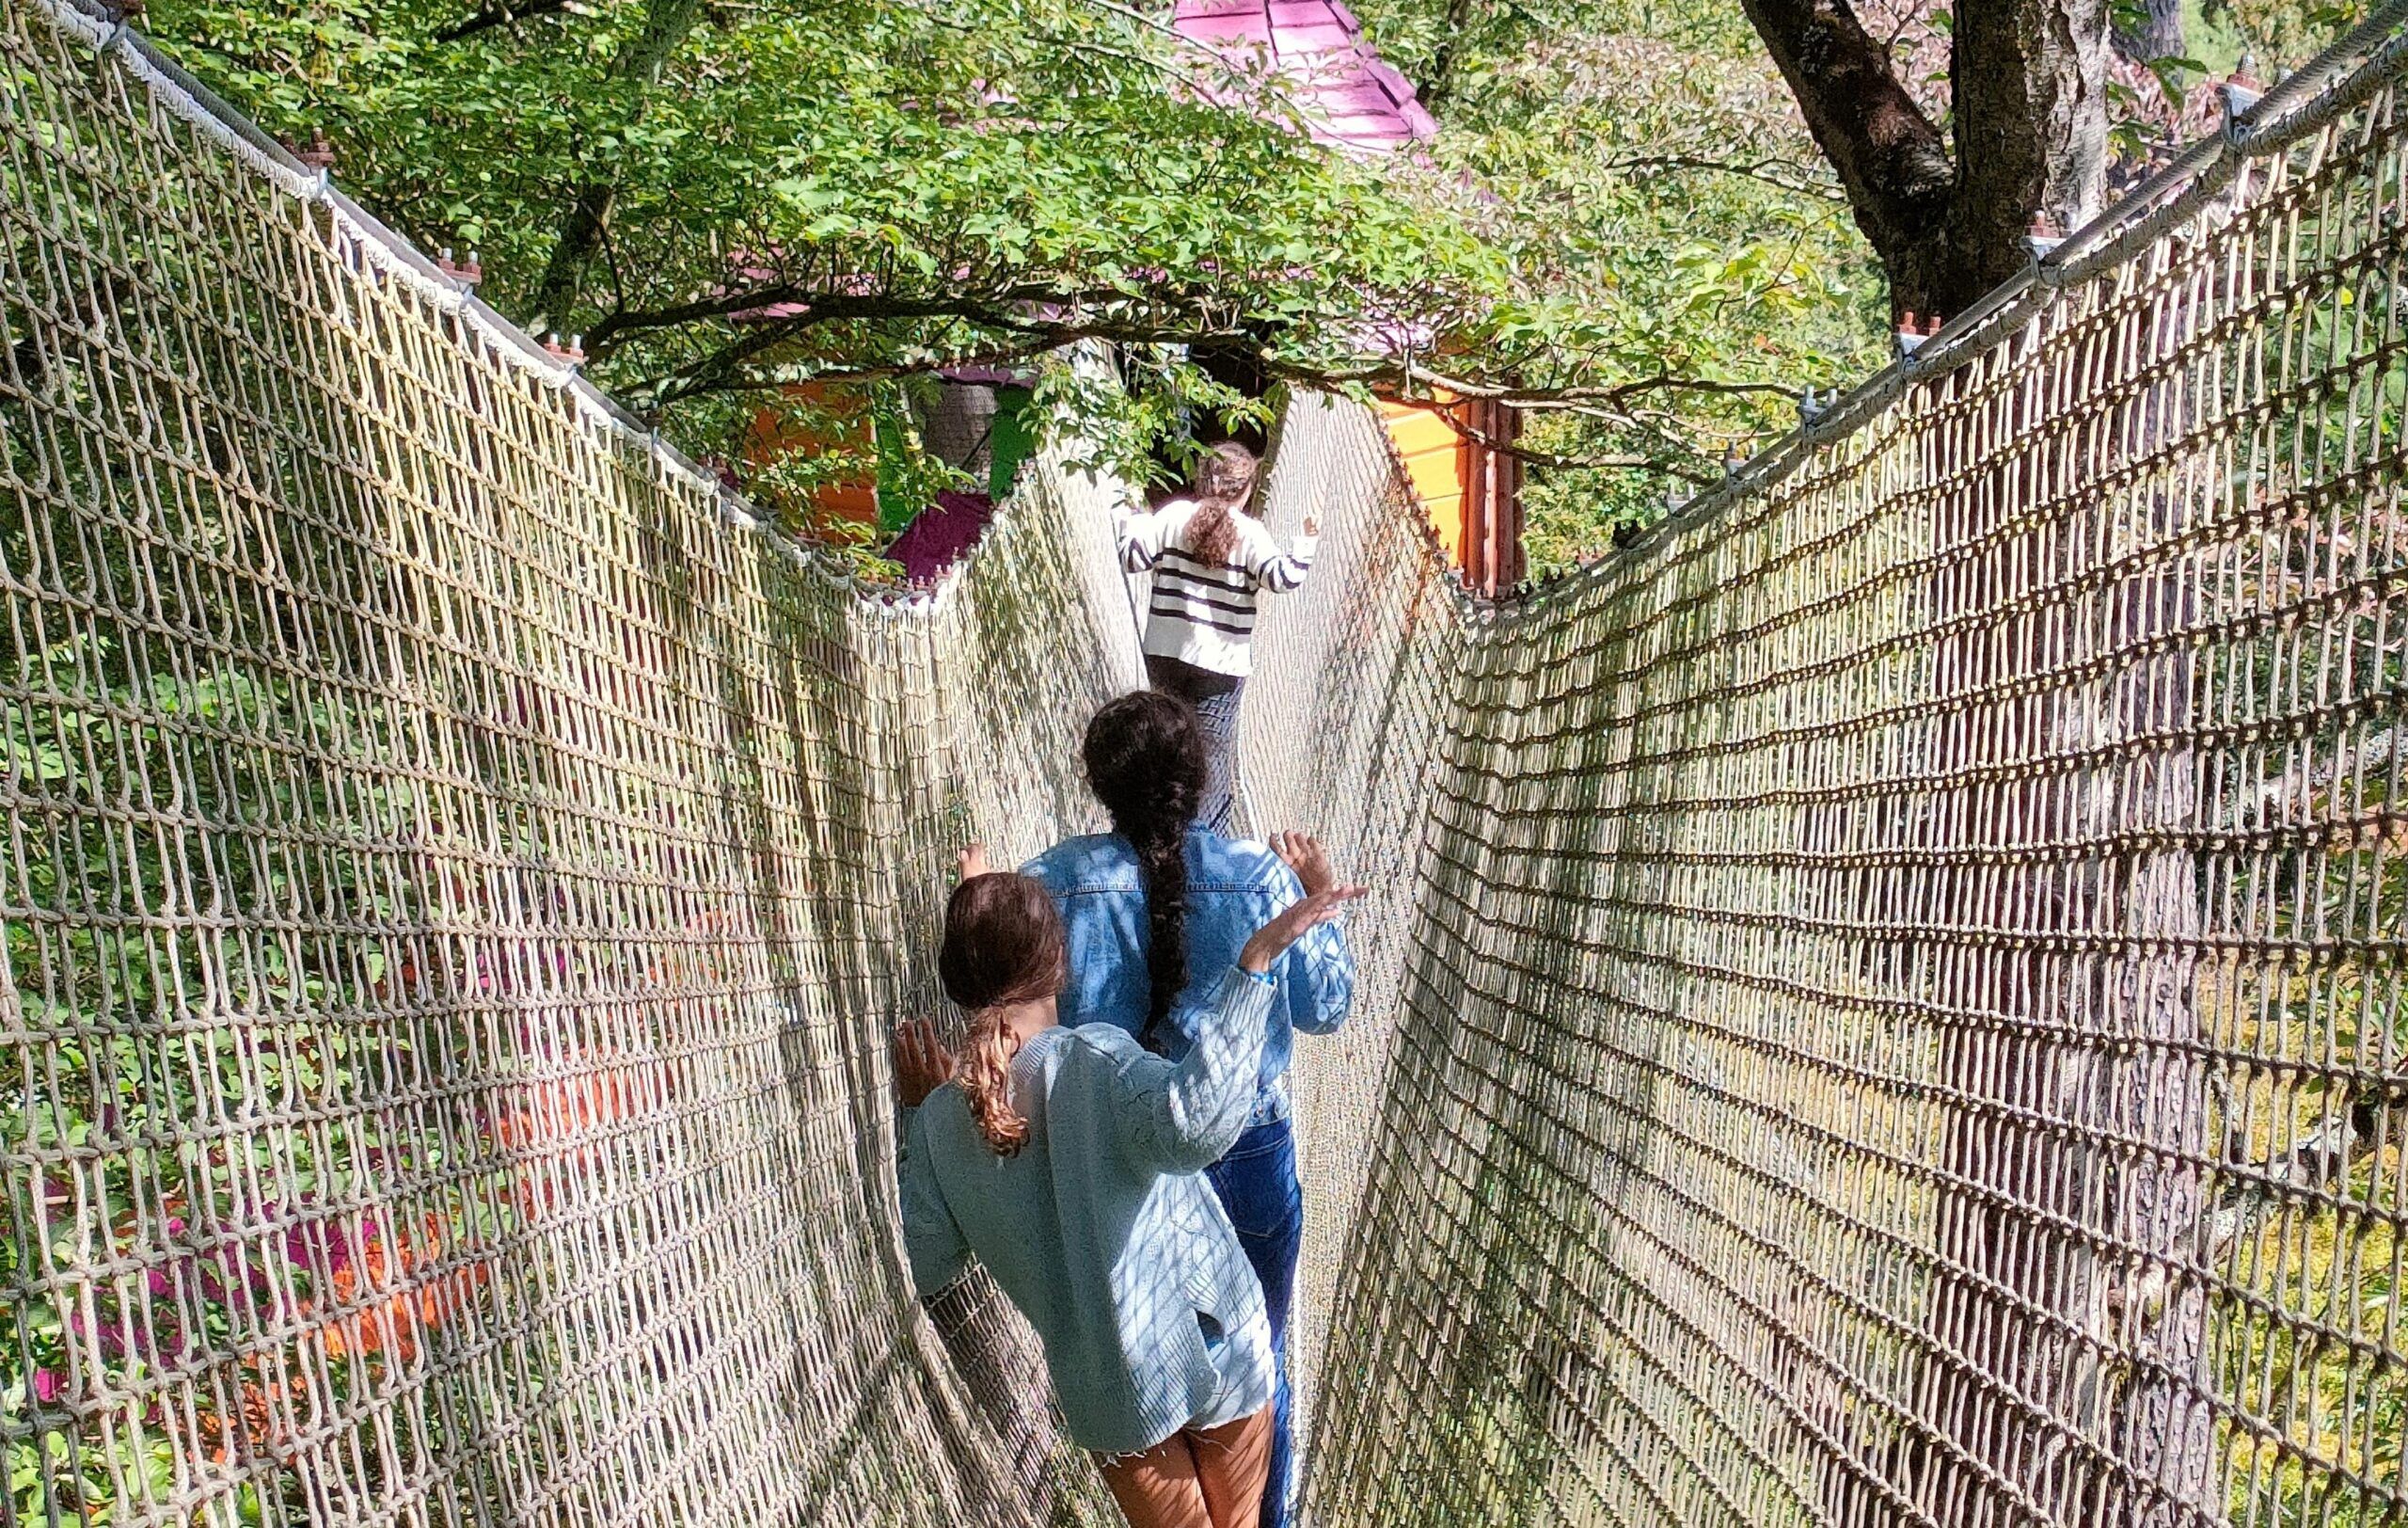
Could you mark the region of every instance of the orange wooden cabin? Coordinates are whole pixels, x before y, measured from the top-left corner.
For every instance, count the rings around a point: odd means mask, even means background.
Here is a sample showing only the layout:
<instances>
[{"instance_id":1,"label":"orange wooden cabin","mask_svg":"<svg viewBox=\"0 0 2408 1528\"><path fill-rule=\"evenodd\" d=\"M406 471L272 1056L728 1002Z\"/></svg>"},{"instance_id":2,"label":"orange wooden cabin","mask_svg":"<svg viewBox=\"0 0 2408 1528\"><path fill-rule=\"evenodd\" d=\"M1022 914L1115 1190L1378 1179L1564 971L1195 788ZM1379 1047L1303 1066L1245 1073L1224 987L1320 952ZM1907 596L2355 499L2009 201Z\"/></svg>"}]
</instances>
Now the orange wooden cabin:
<instances>
[{"instance_id":1,"label":"orange wooden cabin","mask_svg":"<svg viewBox=\"0 0 2408 1528\"><path fill-rule=\"evenodd\" d=\"M876 456L875 431L863 390L839 384L810 382L788 385L784 390L822 411L831 421L848 422L816 429L805 426L774 408L760 409L747 436L745 454L748 464L757 470L796 452L822 454L842 449L859 454L864 461ZM879 520L875 470L865 470L854 478L823 485L812 495L813 505L823 517L875 527Z\"/></svg>"},{"instance_id":2,"label":"orange wooden cabin","mask_svg":"<svg viewBox=\"0 0 2408 1528\"><path fill-rule=\"evenodd\" d=\"M1453 565L1462 570L1466 584L1491 595L1508 588L1525 577L1520 497L1521 461L1496 445L1511 445L1518 434L1518 415L1509 407L1481 400L1459 400L1441 408L1390 402L1381 405L1384 422L1415 492Z\"/></svg>"}]
</instances>

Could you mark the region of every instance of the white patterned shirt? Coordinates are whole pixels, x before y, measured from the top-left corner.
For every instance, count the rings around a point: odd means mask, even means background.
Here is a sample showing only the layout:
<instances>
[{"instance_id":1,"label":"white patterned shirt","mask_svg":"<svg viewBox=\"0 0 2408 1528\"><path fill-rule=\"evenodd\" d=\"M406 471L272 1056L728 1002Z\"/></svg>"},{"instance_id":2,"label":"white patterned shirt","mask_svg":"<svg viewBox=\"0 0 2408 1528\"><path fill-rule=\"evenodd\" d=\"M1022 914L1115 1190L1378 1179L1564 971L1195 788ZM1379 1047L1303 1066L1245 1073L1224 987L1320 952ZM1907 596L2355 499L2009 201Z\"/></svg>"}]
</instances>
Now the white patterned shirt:
<instances>
[{"instance_id":1,"label":"white patterned shirt","mask_svg":"<svg viewBox=\"0 0 2408 1528\"><path fill-rule=\"evenodd\" d=\"M1186 532L1200 505L1191 500L1173 500L1155 512L1123 517L1116 528L1122 565L1128 573L1152 572L1154 577L1144 644L1146 654L1178 660L1204 670L1242 678L1251 674L1250 645L1259 595L1293 592L1307 575L1317 538L1300 536L1293 555L1283 552L1266 527L1249 514L1232 511L1231 563L1216 565L1196 556Z\"/></svg>"}]
</instances>

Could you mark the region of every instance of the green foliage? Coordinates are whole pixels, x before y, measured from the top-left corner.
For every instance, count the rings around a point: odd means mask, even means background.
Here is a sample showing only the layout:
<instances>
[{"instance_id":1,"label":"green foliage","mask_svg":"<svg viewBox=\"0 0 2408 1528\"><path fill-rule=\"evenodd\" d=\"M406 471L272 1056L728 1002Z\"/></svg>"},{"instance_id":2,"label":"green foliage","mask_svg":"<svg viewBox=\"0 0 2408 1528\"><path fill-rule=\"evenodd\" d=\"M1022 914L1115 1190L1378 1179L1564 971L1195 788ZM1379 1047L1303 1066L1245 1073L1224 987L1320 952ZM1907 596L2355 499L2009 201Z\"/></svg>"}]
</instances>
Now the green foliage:
<instances>
[{"instance_id":1,"label":"green foliage","mask_svg":"<svg viewBox=\"0 0 2408 1528\"><path fill-rule=\"evenodd\" d=\"M1078 449L1070 459L1074 467L1109 472L1134 484L1158 485L1181 481L1202 453L1197 425L1215 422L1225 430L1270 425L1279 404L1278 390L1256 399L1209 376L1166 347L1149 346L1125 352L1115 374L1058 362L1042 369L1033 401L1033 413L1050 428L1067 433Z\"/></svg>"},{"instance_id":2,"label":"green foliage","mask_svg":"<svg viewBox=\"0 0 2408 1528\"><path fill-rule=\"evenodd\" d=\"M297 704L289 682L226 669L183 679L111 641L87 635L9 659L9 690L42 698L0 706L0 772L54 808L52 832L27 838L18 869L37 907L54 918L8 920L1 948L46 1065L0 1091L0 1138L42 1154L52 1166L7 1186L0 1286L33 1291L17 1344L0 1350L0 1396L16 1415L50 1408L52 1428L8 1444L7 1507L24 1521L48 1520L51 1507L113 1522L176 1493L179 1443L156 1418L148 1433L82 1429L55 1408L156 1385L198 1349L224 1350L290 1309L310 1309L352 1295L325 1277L379 1236L376 1216L358 1213L365 1164L409 1154L375 1122L341 1113L360 1078L353 1032L325 1015L357 1012L387 989L391 975L373 947L339 957L317 942L246 938L238 930L160 931L142 915L172 905L206 865L211 897L230 915L266 919L302 896L325 896L379 918L400 910L345 872L335 885L302 884L291 860L236 853L211 833L115 835L102 813L173 774L198 736L359 736L365 719L325 701ZM273 774L254 750L230 749L189 783L196 822L262 820L360 833L343 815L361 804L323 775ZM302 1104L335 1112L321 1133L284 1140L178 1138L207 1108L269 1111ZM251 1218L261 1173L275 1172L287 1206L317 1208L315 1226L236 1244L204 1234ZM356 1338L353 1352L326 1345L325 1381L338 1400L369 1393L389 1359ZM248 1033L192 1007L179 973L219 972L226 1002L248 1003L261 1022ZM269 1444L256 1415L203 1410L197 1426L221 1456ZM244 1407L277 1383L260 1360L239 1365ZM257 1493L245 1491L239 1520L261 1520ZM137 1261L154 1269L94 1277L96 1263L123 1269ZM374 811L405 812L405 804L380 794Z\"/></svg>"},{"instance_id":3,"label":"green foliage","mask_svg":"<svg viewBox=\"0 0 2408 1528\"><path fill-rule=\"evenodd\" d=\"M1176 45L1150 11L1093 0L725 5L671 0L521 5L515 21L464 0L156 0L145 24L192 69L289 140L327 135L343 184L424 246L483 251L487 298L531 326L585 334L595 380L656 416L689 451L731 459L757 400L781 384L1035 354L1076 334L1135 347L1132 398L1055 378L1115 461L1137 466L1200 415L1239 406L1180 360L1180 345L1237 343L1277 377L1398 382L1397 338L1430 373L1531 391L1652 384L1541 422L1535 448L1585 461L1644 463L1539 473L1530 493L1542 547L1569 554L1660 505L1668 481L1711 479L1723 454L1786 426L1782 395L1654 387L1658 377L1787 390L1853 378L1879 357L1877 273L1741 14L1627 0L1517 6L1380 0L1367 17L1392 60L1425 83L1447 125L1434 154L1370 164L1329 152L1299 134L1279 85ZM578 257L579 212L599 209L589 258ZM792 470L755 490L796 501Z\"/></svg>"},{"instance_id":4,"label":"green foliage","mask_svg":"<svg viewBox=\"0 0 2408 1528\"><path fill-rule=\"evenodd\" d=\"M1037 352L1078 332L1139 342L1241 336L1303 371L1352 363L1374 323L1465 325L1505 286L1502 263L1461 227L1393 193L1375 168L1326 152L1294 131L1276 89L1183 51L1141 11L1083 0L710 5L694 0L605 0L484 24L464 0L159 0L145 24L195 72L290 140L327 134L341 183L425 247L482 250L487 297L522 323L585 336L595 379L644 407L826 374L887 374L972 357ZM562 261L581 194L608 199L590 262ZM706 451L720 443L695 437L670 408L672 433ZM732 322L771 301L784 305L770 322Z\"/></svg>"},{"instance_id":5,"label":"green foliage","mask_svg":"<svg viewBox=\"0 0 2408 1528\"><path fill-rule=\"evenodd\" d=\"M155 0L145 25L208 82L291 140L326 134L343 183L424 246L483 251L488 298L530 326L584 334L596 381L650 414L687 450L736 461L753 413L784 384L835 375L882 379L958 360L1029 358L1080 335L1133 347L1133 395L1057 377L1047 387L1116 463L1146 468L1202 413L1228 411L1179 347L1236 343L1275 376L1431 390L1450 377L1534 398L1526 508L1535 567L1589 555L1791 425L1798 390L1846 386L1887 358L1885 282L1741 7L1619 0L1366 0L1371 40L1421 88L1443 125L1431 151L1371 164L1324 151L1300 134L1279 83L1175 44L1155 10L1100 0L835 1L600 0L480 8L483 0ZM2200 83L2253 51L2263 75L2302 60L2362 11L2364 0L2192 0L2184 52L2113 80L2124 159L2142 164L2184 118ZM1929 0L1879 0L1865 10L1927 108L1944 122L1947 8ZM945 483L880 394L891 501L912 506ZM832 460L747 486L789 507L862 465L838 445Z\"/></svg>"},{"instance_id":6,"label":"green foliage","mask_svg":"<svg viewBox=\"0 0 2408 1528\"><path fill-rule=\"evenodd\" d=\"M2202 0L2203 20L2219 35L2228 37L2236 50L2251 54L2258 79L2269 83L2309 60L2352 28L2367 19L2372 8L2369 0Z\"/></svg>"},{"instance_id":7,"label":"green foliage","mask_svg":"<svg viewBox=\"0 0 2408 1528\"><path fill-rule=\"evenodd\" d=\"M1737 7L1694 8L1631 0L1551 0L1538 5L1450 4L1445 0L1375 0L1361 8L1379 45L1407 73L1431 83L1443 129L1428 186L1508 259L1514 288L1481 332L1489 370L1534 389L1661 377L1760 392L1667 388L1599 397L1531 416L1523 445L1553 458L1647 466L1532 466L1524 489L1531 565L1542 570L1603 549L1616 528L1658 517L1668 497L1716 478L1727 452L1748 453L1796 423L1795 393L1856 382L1886 360L1887 287L1774 68Z\"/></svg>"}]
</instances>

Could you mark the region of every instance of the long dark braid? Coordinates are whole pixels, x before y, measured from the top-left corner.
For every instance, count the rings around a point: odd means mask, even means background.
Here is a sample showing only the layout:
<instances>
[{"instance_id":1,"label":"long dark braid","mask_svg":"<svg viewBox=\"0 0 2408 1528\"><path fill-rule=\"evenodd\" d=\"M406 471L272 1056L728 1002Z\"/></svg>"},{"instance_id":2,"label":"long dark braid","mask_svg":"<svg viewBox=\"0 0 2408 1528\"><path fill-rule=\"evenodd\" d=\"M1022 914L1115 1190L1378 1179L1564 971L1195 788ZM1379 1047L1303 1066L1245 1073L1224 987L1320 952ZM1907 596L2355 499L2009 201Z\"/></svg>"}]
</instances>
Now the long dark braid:
<instances>
[{"instance_id":1,"label":"long dark braid","mask_svg":"<svg viewBox=\"0 0 2408 1528\"><path fill-rule=\"evenodd\" d=\"M1186 837L1200 802L1207 773L1206 752L1194 711L1184 699L1149 690L1126 695L1103 707L1091 722L1085 740L1084 759L1091 788L1138 859L1148 915L1149 1009L1138 1039L1150 1050L1163 1049L1159 1029L1188 980Z\"/></svg>"}]
</instances>

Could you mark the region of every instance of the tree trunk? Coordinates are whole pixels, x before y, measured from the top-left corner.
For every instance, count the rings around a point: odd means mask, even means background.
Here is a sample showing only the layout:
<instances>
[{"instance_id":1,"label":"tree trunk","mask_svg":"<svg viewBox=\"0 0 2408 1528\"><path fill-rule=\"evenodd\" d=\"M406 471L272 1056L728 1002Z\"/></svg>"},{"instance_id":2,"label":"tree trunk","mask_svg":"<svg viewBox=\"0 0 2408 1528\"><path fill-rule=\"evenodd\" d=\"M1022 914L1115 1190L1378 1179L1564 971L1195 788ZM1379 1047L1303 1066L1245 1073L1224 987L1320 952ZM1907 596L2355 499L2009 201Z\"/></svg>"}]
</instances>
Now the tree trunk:
<instances>
[{"instance_id":1,"label":"tree trunk","mask_svg":"<svg viewBox=\"0 0 2408 1528\"><path fill-rule=\"evenodd\" d=\"M1890 276L1893 314L1955 316L2025 266L2031 257L2025 241L2035 216L2044 215L2063 230L2084 222L2099 209L2106 133L2107 6L2104 0L1966 0L1956 8L1951 69L1955 151L1898 79L1887 50L1869 36L1844 0L1743 0L1748 13L1791 88L1817 144L1837 171L1858 222Z\"/></svg>"},{"instance_id":2,"label":"tree trunk","mask_svg":"<svg viewBox=\"0 0 2408 1528\"><path fill-rule=\"evenodd\" d=\"M535 293L525 326L538 334L561 326L577 299L586 271L604 240L616 191L608 180L595 180L575 186L562 231ZM700 19L703 0L650 0L642 30L612 63L613 83L636 92L635 117L642 116L642 95L657 85L668 62Z\"/></svg>"},{"instance_id":3,"label":"tree trunk","mask_svg":"<svg viewBox=\"0 0 2408 1528\"><path fill-rule=\"evenodd\" d=\"M2137 24L2130 27L2118 24L2114 31L2115 48L2130 58L2145 63L2159 59L2185 56L2187 49L2180 0L2147 0Z\"/></svg>"},{"instance_id":4,"label":"tree trunk","mask_svg":"<svg viewBox=\"0 0 2408 1528\"><path fill-rule=\"evenodd\" d=\"M1941 311L1956 313L2024 267L2032 258L2025 241L2035 215L2046 215L2059 230L2072 230L2099 213L2103 183L2106 132L2107 14L2104 0L1985 0L1957 8L1951 72L1957 156L1957 188L1950 208L1948 287Z\"/></svg>"},{"instance_id":5,"label":"tree trunk","mask_svg":"<svg viewBox=\"0 0 2408 1528\"><path fill-rule=\"evenodd\" d=\"M1924 253L1944 235L1955 177L1942 136L1895 75L1887 51L1867 33L1844 0L1742 0L1747 12L1790 87L1818 147L1838 173L1859 225L1892 278L1893 313L1933 311L1924 291L1932 281Z\"/></svg>"}]
</instances>

